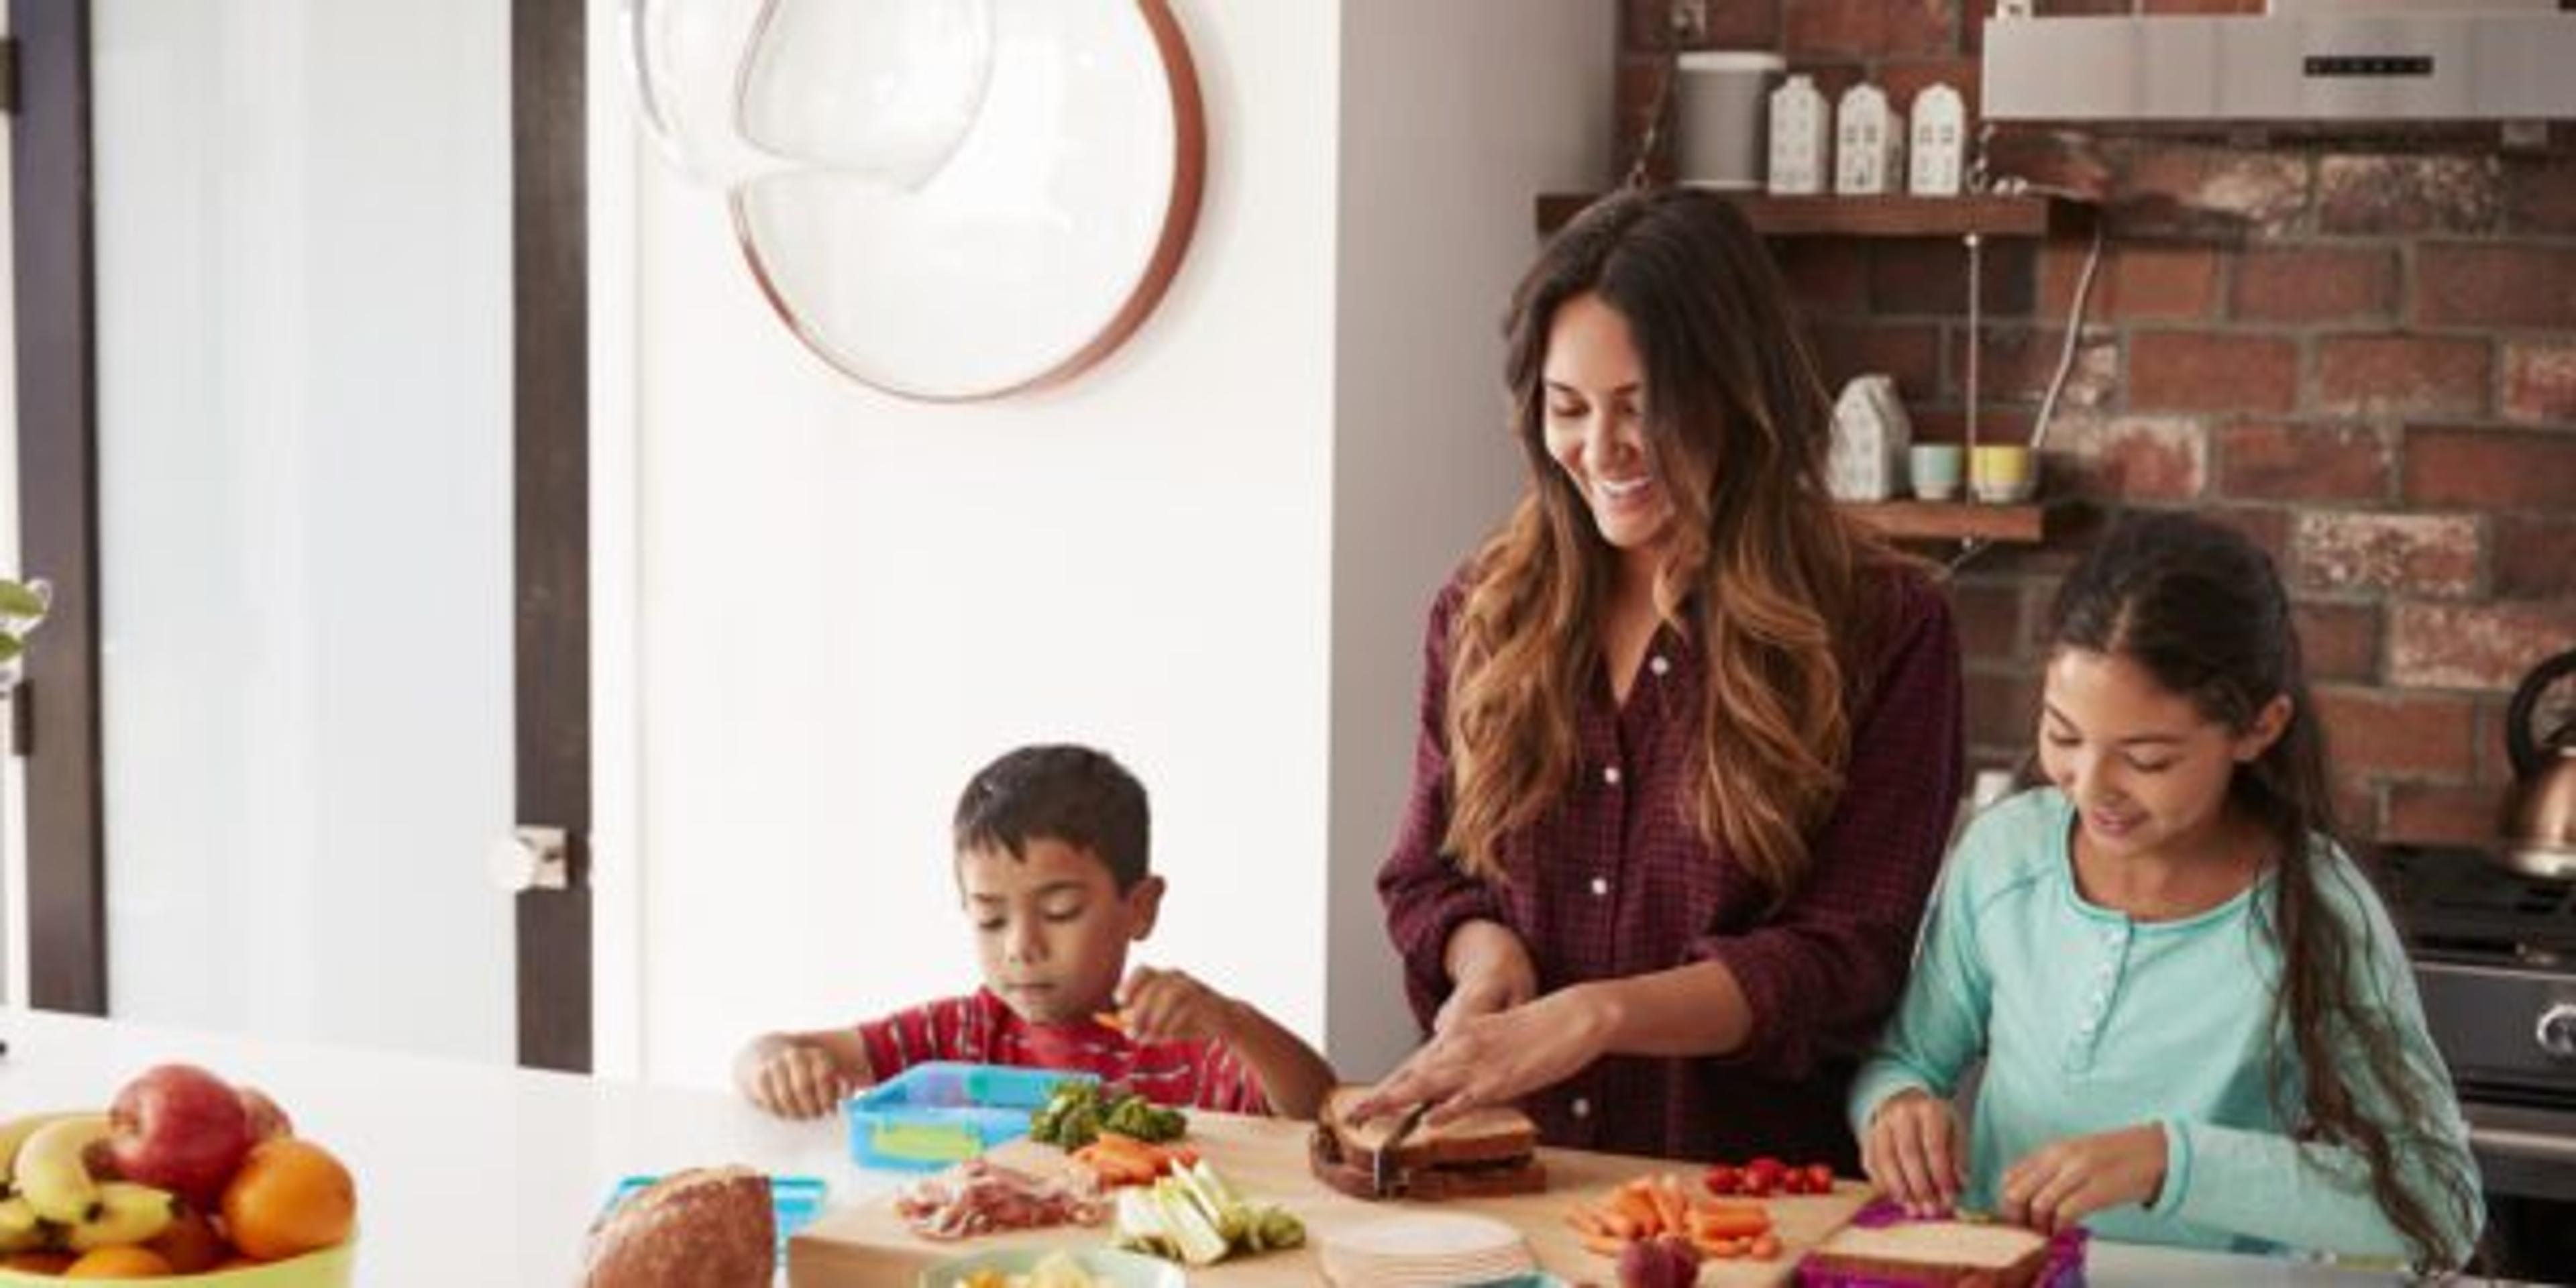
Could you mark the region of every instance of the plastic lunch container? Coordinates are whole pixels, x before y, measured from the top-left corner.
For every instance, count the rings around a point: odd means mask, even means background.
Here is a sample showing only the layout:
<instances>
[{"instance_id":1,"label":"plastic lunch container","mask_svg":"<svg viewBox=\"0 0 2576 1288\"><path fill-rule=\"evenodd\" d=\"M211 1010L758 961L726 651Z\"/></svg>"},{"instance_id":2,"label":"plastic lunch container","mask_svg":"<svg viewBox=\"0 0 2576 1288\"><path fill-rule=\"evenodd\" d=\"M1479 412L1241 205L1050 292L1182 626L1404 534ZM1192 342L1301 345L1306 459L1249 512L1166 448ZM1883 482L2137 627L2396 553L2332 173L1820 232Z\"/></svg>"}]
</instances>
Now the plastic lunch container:
<instances>
[{"instance_id":1,"label":"plastic lunch container","mask_svg":"<svg viewBox=\"0 0 2576 1288\"><path fill-rule=\"evenodd\" d=\"M860 1092L845 1102L852 1157L863 1167L931 1171L974 1156L1028 1132L1034 1112L1043 1106L1056 1086L1067 1081L1097 1083L1096 1076L1065 1071L932 1061L910 1067L893 1079Z\"/></svg>"}]
</instances>

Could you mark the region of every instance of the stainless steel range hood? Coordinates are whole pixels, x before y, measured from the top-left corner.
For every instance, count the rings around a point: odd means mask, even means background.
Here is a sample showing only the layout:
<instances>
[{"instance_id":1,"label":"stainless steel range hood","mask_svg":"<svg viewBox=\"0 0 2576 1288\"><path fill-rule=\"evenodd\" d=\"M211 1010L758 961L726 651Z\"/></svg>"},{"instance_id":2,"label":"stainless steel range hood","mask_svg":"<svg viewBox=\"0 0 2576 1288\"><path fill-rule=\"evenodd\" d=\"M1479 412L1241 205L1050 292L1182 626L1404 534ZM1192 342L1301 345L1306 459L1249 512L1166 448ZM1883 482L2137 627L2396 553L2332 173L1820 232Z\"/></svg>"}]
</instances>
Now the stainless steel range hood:
<instances>
[{"instance_id":1,"label":"stainless steel range hood","mask_svg":"<svg viewBox=\"0 0 2576 1288\"><path fill-rule=\"evenodd\" d=\"M2260 16L1992 17L1984 30L1982 109L1988 119L2003 121L2258 125L2310 123L2525 122L2576 119L2576 13L2560 12L2554 0L2273 0L2272 12Z\"/></svg>"}]
</instances>

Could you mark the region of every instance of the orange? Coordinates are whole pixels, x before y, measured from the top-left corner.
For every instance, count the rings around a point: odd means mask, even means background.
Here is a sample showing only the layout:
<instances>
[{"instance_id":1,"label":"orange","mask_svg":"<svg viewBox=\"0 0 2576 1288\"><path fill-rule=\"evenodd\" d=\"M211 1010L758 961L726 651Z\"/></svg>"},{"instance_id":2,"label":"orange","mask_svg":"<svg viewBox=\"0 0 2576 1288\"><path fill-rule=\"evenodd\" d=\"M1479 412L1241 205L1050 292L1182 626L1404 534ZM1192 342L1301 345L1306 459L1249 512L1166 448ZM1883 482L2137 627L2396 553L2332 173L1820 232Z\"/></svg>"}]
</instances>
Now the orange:
<instances>
[{"instance_id":1,"label":"orange","mask_svg":"<svg viewBox=\"0 0 2576 1288\"><path fill-rule=\"evenodd\" d=\"M245 1255L264 1261L281 1259L338 1244L348 1237L354 1225L356 1202L354 1182L346 1168L324 1148L304 1139L281 1137L262 1141L253 1147L221 1195L221 1213L234 1246Z\"/></svg>"},{"instance_id":2,"label":"orange","mask_svg":"<svg viewBox=\"0 0 2576 1288\"><path fill-rule=\"evenodd\" d=\"M95 1249L80 1257L63 1270L63 1277L70 1279L108 1279L164 1277L173 1273L170 1264L158 1254L139 1246L109 1246Z\"/></svg>"}]
</instances>

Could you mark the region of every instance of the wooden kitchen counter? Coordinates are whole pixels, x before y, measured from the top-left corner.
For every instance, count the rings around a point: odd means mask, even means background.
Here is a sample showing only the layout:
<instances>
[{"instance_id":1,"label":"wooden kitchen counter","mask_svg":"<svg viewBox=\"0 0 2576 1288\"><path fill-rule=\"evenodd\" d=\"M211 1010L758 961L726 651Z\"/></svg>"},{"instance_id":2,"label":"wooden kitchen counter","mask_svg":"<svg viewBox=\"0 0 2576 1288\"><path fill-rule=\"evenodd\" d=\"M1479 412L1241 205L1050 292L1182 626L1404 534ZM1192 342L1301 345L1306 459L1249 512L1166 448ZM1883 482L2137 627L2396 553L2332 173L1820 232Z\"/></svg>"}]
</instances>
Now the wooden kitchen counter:
<instances>
[{"instance_id":1,"label":"wooden kitchen counter","mask_svg":"<svg viewBox=\"0 0 2576 1288\"><path fill-rule=\"evenodd\" d=\"M1539 1151L1548 1171L1548 1189L1540 1194L1427 1203L1371 1202L1344 1196L1311 1177L1307 1161L1308 1124L1193 1112L1188 1141L1242 1198L1283 1206L1307 1225L1308 1244L1305 1248L1240 1258L1189 1270L1190 1283L1211 1288L1309 1288L1324 1281L1315 1245L1335 1232L1410 1212L1457 1212L1491 1216L1523 1231L1542 1266L1570 1282L1610 1282L1613 1262L1585 1249L1564 1218L1574 1206L1635 1175L1681 1171L1695 1187L1699 1168L1673 1161L1552 1149ZM825 1217L790 1242L789 1279L793 1288L861 1288L912 1283L923 1269L953 1256L1000 1247L1098 1247L1110 1238L1110 1227L1053 1227L944 1243L914 1237L891 1209L891 1195L880 1195ZM1704 1265L1701 1285L1752 1288L1789 1282L1797 1253L1841 1226L1866 1198L1864 1186L1845 1181L1833 1195L1764 1199L1785 1252L1774 1262L1715 1260ZM1068 1166L1062 1152L1022 1140L995 1151L995 1160L1033 1172Z\"/></svg>"}]
</instances>

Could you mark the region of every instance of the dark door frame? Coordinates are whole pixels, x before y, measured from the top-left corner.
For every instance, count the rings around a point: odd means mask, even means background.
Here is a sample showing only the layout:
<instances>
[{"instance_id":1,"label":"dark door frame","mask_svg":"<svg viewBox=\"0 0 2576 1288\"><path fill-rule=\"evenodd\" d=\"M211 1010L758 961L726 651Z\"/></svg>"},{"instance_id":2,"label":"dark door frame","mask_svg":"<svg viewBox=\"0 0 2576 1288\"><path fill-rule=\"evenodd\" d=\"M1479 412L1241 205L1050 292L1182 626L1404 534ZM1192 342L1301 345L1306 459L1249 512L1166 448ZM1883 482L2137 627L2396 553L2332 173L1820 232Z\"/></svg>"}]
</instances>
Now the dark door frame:
<instances>
[{"instance_id":1,"label":"dark door frame","mask_svg":"<svg viewBox=\"0 0 2576 1288\"><path fill-rule=\"evenodd\" d=\"M8 0L17 64L12 176L23 571L54 582L54 611L27 651L24 682L12 703L16 753L26 756L30 1006L98 1015L108 1014L103 766L100 731L97 429L89 0ZM592 913L587 879L591 784L587 509L588 477L585 45L583 0L514 0L511 25L514 324L514 638L517 818L565 829L571 838L569 889L521 892L516 905L518 1060L526 1066L587 1072L592 1063Z\"/></svg>"}]
</instances>

